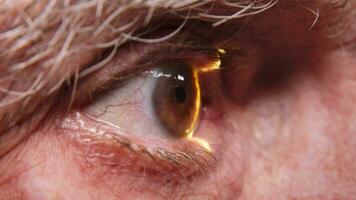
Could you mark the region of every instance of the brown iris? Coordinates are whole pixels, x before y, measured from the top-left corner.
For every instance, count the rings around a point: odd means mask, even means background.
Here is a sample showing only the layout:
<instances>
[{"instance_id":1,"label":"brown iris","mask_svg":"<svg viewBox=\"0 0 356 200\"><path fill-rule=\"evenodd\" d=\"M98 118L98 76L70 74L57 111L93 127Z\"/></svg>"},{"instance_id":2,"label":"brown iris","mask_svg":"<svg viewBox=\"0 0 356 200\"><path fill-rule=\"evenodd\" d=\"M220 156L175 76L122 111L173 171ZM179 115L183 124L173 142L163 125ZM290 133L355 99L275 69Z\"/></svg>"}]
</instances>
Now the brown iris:
<instances>
[{"instance_id":1,"label":"brown iris","mask_svg":"<svg viewBox=\"0 0 356 200\"><path fill-rule=\"evenodd\" d=\"M164 127L175 137L191 137L197 121L200 110L200 89L197 74L192 66L183 61L165 61L160 64L161 68L156 68L155 72L158 77L153 91L152 98L154 109L158 118Z\"/></svg>"}]
</instances>

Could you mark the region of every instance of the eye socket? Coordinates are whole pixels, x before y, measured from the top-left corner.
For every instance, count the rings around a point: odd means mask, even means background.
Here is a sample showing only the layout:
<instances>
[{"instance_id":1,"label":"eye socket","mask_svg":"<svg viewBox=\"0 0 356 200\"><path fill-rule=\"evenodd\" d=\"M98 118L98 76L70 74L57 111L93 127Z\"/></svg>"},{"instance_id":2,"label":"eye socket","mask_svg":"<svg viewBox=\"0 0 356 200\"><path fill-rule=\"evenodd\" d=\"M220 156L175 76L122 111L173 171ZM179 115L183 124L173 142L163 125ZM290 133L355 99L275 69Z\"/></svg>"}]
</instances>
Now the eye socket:
<instances>
[{"instance_id":1,"label":"eye socket","mask_svg":"<svg viewBox=\"0 0 356 200\"><path fill-rule=\"evenodd\" d=\"M175 137L191 137L199 117L201 103L200 102L200 88L197 73L192 66L185 62L179 61L167 61L169 62L162 63L160 68L157 68L152 71L154 76L158 75L152 96L152 100L155 113L165 128Z\"/></svg>"}]
</instances>

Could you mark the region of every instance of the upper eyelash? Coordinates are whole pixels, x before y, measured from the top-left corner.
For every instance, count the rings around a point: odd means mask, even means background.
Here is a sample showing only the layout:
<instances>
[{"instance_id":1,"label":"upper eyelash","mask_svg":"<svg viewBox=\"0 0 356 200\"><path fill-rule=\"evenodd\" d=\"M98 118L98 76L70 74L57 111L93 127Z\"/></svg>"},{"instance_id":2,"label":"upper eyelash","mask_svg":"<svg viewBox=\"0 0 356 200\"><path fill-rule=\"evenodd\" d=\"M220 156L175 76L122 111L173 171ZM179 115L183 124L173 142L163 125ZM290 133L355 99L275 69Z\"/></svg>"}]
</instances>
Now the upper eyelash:
<instances>
[{"instance_id":1,"label":"upper eyelash","mask_svg":"<svg viewBox=\"0 0 356 200\"><path fill-rule=\"evenodd\" d=\"M144 71L156 65L155 64L164 59L186 59L195 62L195 57L200 56L205 56L208 60L214 61L218 59L216 52L218 52L216 48L205 46L200 46L196 44L182 44L178 45L172 42L173 43L166 43L158 45L151 45L153 50L147 50L147 52L131 64L130 70L124 70L110 73L104 75L110 77L110 80L115 82L118 80L123 80L128 78L136 74ZM98 56L93 60L94 65L107 57L104 56L110 54L109 52L112 48L106 50ZM85 77L79 80L78 85L86 84L86 77ZM93 65L83 69L84 70L88 70ZM110 86L101 87L101 90L106 88L106 87L110 88ZM77 96L84 96L89 94L80 94ZM103 53L104 55L101 59L99 58ZM82 71L78 72L81 73Z\"/></svg>"}]
</instances>

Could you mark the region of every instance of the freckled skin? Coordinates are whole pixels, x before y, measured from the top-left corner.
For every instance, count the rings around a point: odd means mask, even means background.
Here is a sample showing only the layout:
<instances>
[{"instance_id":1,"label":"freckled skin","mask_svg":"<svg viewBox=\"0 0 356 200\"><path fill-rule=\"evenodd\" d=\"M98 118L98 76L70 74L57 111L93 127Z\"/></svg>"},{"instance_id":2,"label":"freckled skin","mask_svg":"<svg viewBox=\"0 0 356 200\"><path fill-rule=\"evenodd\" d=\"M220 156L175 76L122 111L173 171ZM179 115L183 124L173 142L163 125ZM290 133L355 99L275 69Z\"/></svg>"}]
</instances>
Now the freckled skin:
<instances>
[{"instance_id":1,"label":"freckled skin","mask_svg":"<svg viewBox=\"0 0 356 200\"><path fill-rule=\"evenodd\" d=\"M336 49L329 52L322 61L315 64L318 70L313 73L302 73L281 92L260 95L241 108L227 99L222 99L217 106L221 107L225 114L224 119L213 126L204 123L200 126L211 130L206 133L220 134L215 146L220 148L217 155L218 163L215 169L208 175L179 180L175 180L159 176L146 176L142 173L116 170L122 166L113 164L105 168L101 168L87 161L91 158L84 157L61 128L54 129L52 125L57 125L57 121L48 122L46 128L34 131L29 138L0 159L0 199L113 199L181 199L272 200L349 200L356 199L356 147L356 108L355 104L356 96L355 88L356 82L356 62L355 49Z\"/></svg>"}]
</instances>

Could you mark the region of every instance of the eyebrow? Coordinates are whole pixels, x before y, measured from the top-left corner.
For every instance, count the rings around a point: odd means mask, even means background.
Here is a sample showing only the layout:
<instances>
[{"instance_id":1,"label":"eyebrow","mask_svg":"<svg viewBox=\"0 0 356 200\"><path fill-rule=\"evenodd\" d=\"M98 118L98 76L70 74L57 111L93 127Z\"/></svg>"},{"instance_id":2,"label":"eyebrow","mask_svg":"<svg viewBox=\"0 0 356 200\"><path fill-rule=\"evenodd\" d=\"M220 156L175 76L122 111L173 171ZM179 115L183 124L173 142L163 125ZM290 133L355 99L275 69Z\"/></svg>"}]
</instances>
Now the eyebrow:
<instances>
[{"instance_id":1,"label":"eyebrow","mask_svg":"<svg viewBox=\"0 0 356 200\"><path fill-rule=\"evenodd\" d=\"M0 68L1 72L0 79L0 136L23 121L37 110L44 108L43 104L50 104L59 88L65 84L74 84L72 77L79 72L82 68L91 64L94 57L107 48L124 44L136 30L146 25L152 20L167 13L175 13L184 17L188 15L210 23L217 28L225 22L239 18L258 14L276 6L280 6L284 9L291 9L297 5L307 8L308 12L316 17L328 9L344 10L347 1L320 0L311 2L307 0L297 1L293 0L287 1L267 0L257 4L252 1L238 1L234 2L222 1L171 0L165 1L149 0L144 2L134 1L130 3L123 1L76 1L70 4L54 1L20 1L0 1Z\"/></svg>"}]
</instances>

